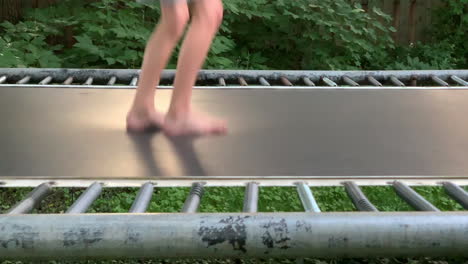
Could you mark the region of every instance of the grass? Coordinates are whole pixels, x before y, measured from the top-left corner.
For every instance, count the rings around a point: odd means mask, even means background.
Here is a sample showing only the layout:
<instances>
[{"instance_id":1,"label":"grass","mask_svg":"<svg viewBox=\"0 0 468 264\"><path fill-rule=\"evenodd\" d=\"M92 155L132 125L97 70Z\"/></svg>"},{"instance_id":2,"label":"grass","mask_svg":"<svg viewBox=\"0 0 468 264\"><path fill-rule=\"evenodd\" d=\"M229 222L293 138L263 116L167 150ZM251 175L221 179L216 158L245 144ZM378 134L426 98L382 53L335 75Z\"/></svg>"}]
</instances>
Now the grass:
<instances>
[{"instance_id":1,"label":"grass","mask_svg":"<svg viewBox=\"0 0 468 264\"><path fill-rule=\"evenodd\" d=\"M245 188L241 187L230 188L216 187L207 187L198 212L242 212L243 200ZM294 187L262 187L259 192L258 211L263 212L299 212L304 210ZM101 194L88 211L92 213L112 213L127 212L130 208L138 191L138 188L105 188ZM191 188L155 188L153 196L147 212L180 212ZM355 211L356 209L348 197L343 187L312 187L311 189L322 212L341 211ZM329 260L313 259L305 259L303 263L320 264L364 263L375 264L398 264L402 263L419 264L468 264L468 260L462 259L440 259L426 258L408 259L333 259ZM54 188L52 192L32 213L63 213L77 199L84 189L80 188ZM372 203L381 211L409 211L413 209L395 194L392 187L384 186L361 188ZM128 263L132 264L141 263L205 263L209 264L270 263L296 263L296 260L287 259L275 260L240 260L226 259L224 260L118 260L69 262L57 261L45 261L39 263L84 263L95 264ZM442 187L415 187L414 189L425 198L443 211L455 211L464 209L446 194ZM0 188L0 210L4 212L26 196L33 189L29 188ZM38 263L33 262L4 261L0 264L9 264Z\"/></svg>"}]
</instances>

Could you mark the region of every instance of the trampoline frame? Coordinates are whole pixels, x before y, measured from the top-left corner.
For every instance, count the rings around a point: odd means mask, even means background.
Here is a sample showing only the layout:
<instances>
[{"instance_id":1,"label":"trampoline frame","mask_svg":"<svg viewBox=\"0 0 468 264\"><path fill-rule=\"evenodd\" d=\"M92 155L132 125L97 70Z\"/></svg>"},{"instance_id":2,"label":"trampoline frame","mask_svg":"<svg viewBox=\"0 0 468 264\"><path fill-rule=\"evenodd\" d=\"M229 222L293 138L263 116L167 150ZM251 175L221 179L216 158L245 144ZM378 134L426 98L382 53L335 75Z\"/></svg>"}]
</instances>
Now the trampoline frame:
<instances>
[{"instance_id":1,"label":"trampoline frame","mask_svg":"<svg viewBox=\"0 0 468 264\"><path fill-rule=\"evenodd\" d=\"M1 177L0 188L35 187L24 199L0 215L0 259L62 259L199 257L204 258L234 258L375 257L402 257L425 256L468 257L468 211L442 212L413 190L412 186L443 186L449 196L468 210L468 192L459 186L468 186L468 178L459 176L448 177L426 176L377 176L363 177L350 175L349 177L300 177L288 176L266 177L209 177L158 179L152 181L135 179L61 179L49 177ZM201 70L195 89L468 89L468 70L432 71L251 71ZM41 88L134 89L138 82L139 70L116 69L19 69L0 69L0 88ZM246 186L243 213L196 213L205 191L212 186ZM268 186L295 186L305 212L289 213L261 213L257 208L259 189ZM86 214L87 209L105 188L141 187L129 212L125 214ZM155 188L193 186L180 213L145 213ZM87 189L64 214L28 214L57 187L87 187ZM319 186L343 186L358 211L322 213L310 188ZM392 186L398 195L418 212L381 212L367 199L360 186ZM165 70L162 75L160 88L170 89L175 75L175 70Z\"/></svg>"}]
</instances>

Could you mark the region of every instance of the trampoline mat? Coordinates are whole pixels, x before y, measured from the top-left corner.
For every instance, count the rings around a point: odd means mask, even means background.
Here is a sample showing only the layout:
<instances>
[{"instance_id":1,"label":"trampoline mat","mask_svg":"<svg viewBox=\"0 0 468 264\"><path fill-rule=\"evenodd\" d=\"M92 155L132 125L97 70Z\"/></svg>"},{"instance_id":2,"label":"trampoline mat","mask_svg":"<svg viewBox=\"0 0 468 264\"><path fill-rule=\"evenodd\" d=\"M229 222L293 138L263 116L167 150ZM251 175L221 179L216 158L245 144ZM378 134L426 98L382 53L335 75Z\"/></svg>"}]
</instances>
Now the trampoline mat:
<instances>
[{"instance_id":1,"label":"trampoline mat","mask_svg":"<svg viewBox=\"0 0 468 264\"><path fill-rule=\"evenodd\" d=\"M168 138L161 133L129 134L125 131L125 116L136 90L125 89L1 88L0 93L0 177L107 178L149 178L206 176L210 177L237 176L388 176L468 176L468 91L460 90L278 90L266 89L248 90L208 89L194 91L194 107L226 119L231 130L227 136L194 139L186 138ZM169 102L171 90L158 90L156 100L159 109L165 110Z\"/></svg>"}]
</instances>

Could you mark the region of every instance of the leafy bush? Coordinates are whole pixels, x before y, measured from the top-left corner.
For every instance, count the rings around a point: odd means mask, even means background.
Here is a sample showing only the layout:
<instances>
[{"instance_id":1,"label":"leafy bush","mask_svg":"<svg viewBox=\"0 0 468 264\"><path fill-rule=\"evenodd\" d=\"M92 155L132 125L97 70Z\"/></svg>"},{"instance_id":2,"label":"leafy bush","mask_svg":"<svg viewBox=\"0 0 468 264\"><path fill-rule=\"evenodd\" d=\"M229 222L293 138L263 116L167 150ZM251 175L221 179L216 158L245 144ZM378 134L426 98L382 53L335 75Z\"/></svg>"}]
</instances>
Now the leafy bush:
<instances>
[{"instance_id":1,"label":"leafy bush","mask_svg":"<svg viewBox=\"0 0 468 264\"><path fill-rule=\"evenodd\" d=\"M376 8L364 11L358 1L348 0L252 0L224 0L225 12L223 23L206 59L204 68L230 69L301 69L313 70L379 69L433 69L467 67L467 39L465 31L468 26L467 0L445 0L446 5L436 12L438 18L432 28L433 41L427 45L419 43L410 47L396 47L389 35L394 30L389 24L391 17ZM28 10L23 21L15 25L5 22L0 25L0 67L127 68L140 68L146 42L158 20L160 13L158 0L149 5L127 0L101 0L97 1L61 0L58 4L45 8ZM169 63L168 68L175 68L179 45Z\"/></svg>"},{"instance_id":2,"label":"leafy bush","mask_svg":"<svg viewBox=\"0 0 468 264\"><path fill-rule=\"evenodd\" d=\"M25 21L14 25L8 22L4 22L0 25L4 30L4 34L0 38L0 67L61 67L61 59L53 52L60 49L60 45L51 46L46 43L46 38L42 32L49 32L56 33L52 30L51 30L44 24L32 21Z\"/></svg>"},{"instance_id":3,"label":"leafy bush","mask_svg":"<svg viewBox=\"0 0 468 264\"><path fill-rule=\"evenodd\" d=\"M103 0L90 5L95 12L84 12L75 16L80 25L76 32L75 37L77 43L67 53L67 60L70 64L83 65L99 67L117 67L138 68L141 62L146 41L151 32L150 25L146 24L144 20L145 13L140 4L130 1L123 1Z\"/></svg>"},{"instance_id":4,"label":"leafy bush","mask_svg":"<svg viewBox=\"0 0 468 264\"><path fill-rule=\"evenodd\" d=\"M251 66L266 65L271 68L304 69L341 69L365 67L366 62L383 50L392 47L392 41L389 34L392 29L378 20L390 21L390 17L374 7L369 13L364 12L360 4L345 0L325 0L321 1L299 0L295 1L279 0L261 0L253 1L233 0L226 4L227 9L233 14L225 19L235 41L242 49L237 54L251 54L251 58L256 58L256 60L247 60L248 64L239 64L245 68Z\"/></svg>"},{"instance_id":5,"label":"leafy bush","mask_svg":"<svg viewBox=\"0 0 468 264\"><path fill-rule=\"evenodd\" d=\"M373 57L374 53L391 46L388 27L378 21L382 19L388 22L391 18L375 8L369 13L365 13L360 5L344 0L309 1L261 0L251 1L231 0L225 2L225 10L224 22L213 44L205 68L286 68L290 69L311 68L357 68ZM26 15L25 21L14 26L3 22L2 27L5 32L1 39L2 50L8 50L2 56L9 56L8 63L2 59L1 66L40 66L85 67L138 68L142 59L145 44L159 16L159 8L155 6L144 6L136 2L119 0L102 0L89 3L75 0L63 0L58 4L47 8L30 10ZM64 49L63 45L49 46L47 40L51 37L65 38L63 28L72 26L76 42L71 49ZM176 56L169 65L174 68ZM30 51L32 44L37 50ZM27 35L17 35L20 31ZM28 51L35 56L27 56ZM35 41L30 43L33 36Z\"/></svg>"},{"instance_id":6,"label":"leafy bush","mask_svg":"<svg viewBox=\"0 0 468 264\"><path fill-rule=\"evenodd\" d=\"M434 15L435 21L429 32L431 36L433 36L432 42L437 44L441 42L452 46L452 51L457 60L454 67L463 68L468 68L468 36L467 32L468 26L468 0L443 0L443 6L436 10Z\"/></svg>"},{"instance_id":7,"label":"leafy bush","mask_svg":"<svg viewBox=\"0 0 468 264\"><path fill-rule=\"evenodd\" d=\"M441 41L443 42L427 44L418 43L414 45L406 46L401 46L382 54L381 58L375 58L373 62L373 66L378 69L391 70L395 69L398 70L412 70L416 69L420 70L439 69L447 69L456 68L461 61L456 50L456 46L445 41Z\"/></svg>"},{"instance_id":8,"label":"leafy bush","mask_svg":"<svg viewBox=\"0 0 468 264\"><path fill-rule=\"evenodd\" d=\"M134 2L106 0L90 3L74 0L64 0L48 8L36 9L30 9L25 15L25 21L14 25L7 22L2 23L0 29L3 28L4 33L0 40L0 50L9 59L0 61L2 67L20 66L37 67L87 67L91 68L108 67L139 67L145 42L150 33L149 27L145 27L141 17L144 17L145 12L142 6ZM65 48L61 45L50 46L50 38L65 40L65 31L67 27L73 29L75 44L70 48Z\"/></svg>"}]
</instances>

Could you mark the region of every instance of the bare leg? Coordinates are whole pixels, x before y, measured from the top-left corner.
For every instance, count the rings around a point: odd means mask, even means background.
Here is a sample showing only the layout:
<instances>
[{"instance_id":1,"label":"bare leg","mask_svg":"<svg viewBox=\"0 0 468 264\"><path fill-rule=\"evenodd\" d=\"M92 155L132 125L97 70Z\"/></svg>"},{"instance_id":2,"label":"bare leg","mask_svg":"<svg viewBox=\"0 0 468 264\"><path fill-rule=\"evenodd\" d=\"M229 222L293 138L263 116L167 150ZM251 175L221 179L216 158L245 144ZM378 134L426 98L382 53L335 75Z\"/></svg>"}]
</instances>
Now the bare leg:
<instances>
[{"instance_id":1,"label":"bare leg","mask_svg":"<svg viewBox=\"0 0 468 264\"><path fill-rule=\"evenodd\" d=\"M160 75L167 63L174 48L181 37L187 24L189 17L188 7L186 1L178 1L172 4L161 4L162 15L159 23L149 40L146 48L140 78L132 106L127 116L127 129L133 131L143 131L152 127L162 127L164 120L164 115L155 110L154 99L156 87L159 83L160 79Z\"/></svg>"},{"instance_id":2,"label":"bare leg","mask_svg":"<svg viewBox=\"0 0 468 264\"><path fill-rule=\"evenodd\" d=\"M196 135L223 134L227 132L226 126L224 122L210 117L204 114L194 111L191 107L192 88L196 81L197 74L203 64L210 47L212 41L217 32L222 20L223 8L221 0L195 0L193 3L193 13L191 23L179 55L177 72L174 84L175 88L173 92L172 98L169 110L165 120L164 128L166 133L173 136L184 135Z\"/></svg>"}]
</instances>

